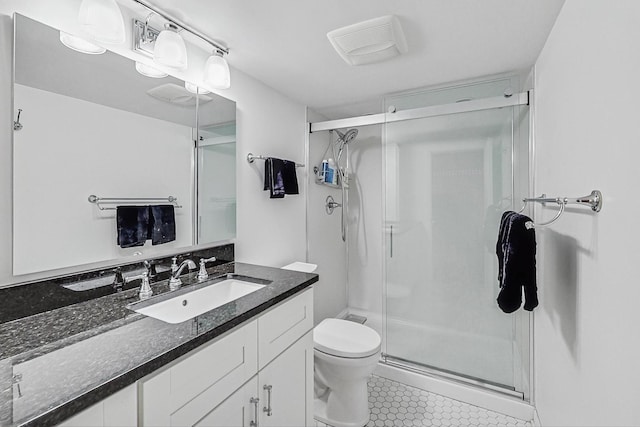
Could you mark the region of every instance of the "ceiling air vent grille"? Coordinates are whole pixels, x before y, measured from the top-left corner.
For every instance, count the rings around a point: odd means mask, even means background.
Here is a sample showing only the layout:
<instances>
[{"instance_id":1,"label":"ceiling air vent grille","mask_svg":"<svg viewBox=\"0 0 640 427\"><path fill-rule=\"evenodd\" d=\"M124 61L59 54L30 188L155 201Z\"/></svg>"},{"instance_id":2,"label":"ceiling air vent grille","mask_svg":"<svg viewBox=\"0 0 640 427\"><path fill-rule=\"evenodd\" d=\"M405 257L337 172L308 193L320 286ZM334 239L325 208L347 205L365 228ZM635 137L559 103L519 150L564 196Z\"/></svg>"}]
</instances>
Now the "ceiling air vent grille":
<instances>
[{"instance_id":1,"label":"ceiling air vent grille","mask_svg":"<svg viewBox=\"0 0 640 427\"><path fill-rule=\"evenodd\" d=\"M358 23L329 32L327 36L336 51L349 65L361 65L384 61L403 53L407 53L407 44L402 29L396 16L390 15Z\"/></svg>"}]
</instances>

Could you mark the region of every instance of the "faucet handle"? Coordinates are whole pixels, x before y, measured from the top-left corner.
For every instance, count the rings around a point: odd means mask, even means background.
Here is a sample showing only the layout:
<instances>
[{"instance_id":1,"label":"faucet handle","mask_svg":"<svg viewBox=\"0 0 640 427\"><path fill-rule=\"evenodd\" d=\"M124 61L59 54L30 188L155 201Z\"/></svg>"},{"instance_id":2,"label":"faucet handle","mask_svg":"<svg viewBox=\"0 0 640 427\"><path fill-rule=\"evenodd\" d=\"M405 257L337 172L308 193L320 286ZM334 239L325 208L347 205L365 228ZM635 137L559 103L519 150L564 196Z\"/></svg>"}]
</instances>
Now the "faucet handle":
<instances>
[{"instance_id":1,"label":"faucet handle","mask_svg":"<svg viewBox=\"0 0 640 427\"><path fill-rule=\"evenodd\" d=\"M150 286L149 280L147 271L141 274L142 278L142 282L139 293L139 296L141 300L147 299L152 296L153 292Z\"/></svg>"},{"instance_id":2,"label":"faucet handle","mask_svg":"<svg viewBox=\"0 0 640 427\"><path fill-rule=\"evenodd\" d=\"M206 261L203 257L200 260L200 267L199 271L197 275L197 280L199 281L203 281L207 279L208 279L208 273L206 269Z\"/></svg>"}]
</instances>

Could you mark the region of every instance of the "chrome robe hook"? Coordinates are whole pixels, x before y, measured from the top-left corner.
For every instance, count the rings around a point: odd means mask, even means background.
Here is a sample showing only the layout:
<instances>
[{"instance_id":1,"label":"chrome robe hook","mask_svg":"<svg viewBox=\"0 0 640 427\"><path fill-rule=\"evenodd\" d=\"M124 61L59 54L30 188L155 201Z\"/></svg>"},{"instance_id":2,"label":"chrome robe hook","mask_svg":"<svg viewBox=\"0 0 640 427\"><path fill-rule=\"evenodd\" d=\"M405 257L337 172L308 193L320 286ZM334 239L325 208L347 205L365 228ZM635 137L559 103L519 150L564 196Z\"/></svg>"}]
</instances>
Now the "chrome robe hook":
<instances>
[{"instance_id":1,"label":"chrome robe hook","mask_svg":"<svg viewBox=\"0 0 640 427\"><path fill-rule=\"evenodd\" d=\"M23 127L23 126L20 122L20 117L22 110L23 109L18 109L18 112L16 121L14 121L14 123L13 127L14 131L20 131Z\"/></svg>"}]
</instances>

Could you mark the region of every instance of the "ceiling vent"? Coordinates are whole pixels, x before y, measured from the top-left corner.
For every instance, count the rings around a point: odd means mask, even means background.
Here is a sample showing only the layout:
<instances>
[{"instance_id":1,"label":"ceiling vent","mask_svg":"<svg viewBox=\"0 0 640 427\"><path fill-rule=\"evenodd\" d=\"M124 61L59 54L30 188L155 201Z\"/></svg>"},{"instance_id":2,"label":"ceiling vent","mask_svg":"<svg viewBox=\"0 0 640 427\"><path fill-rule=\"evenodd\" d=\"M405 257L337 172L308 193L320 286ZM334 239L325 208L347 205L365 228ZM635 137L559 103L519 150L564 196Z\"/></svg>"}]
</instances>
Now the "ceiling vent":
<instances>
[{"instance_id":1,"label":"ceiling vent","mask_svg":"<svg viewBox=\"0 0 640 427\"><path fill-rule=\"evenodd\" d=\"M402 29L396 16L390 15L369 20L331 31L326 34L334 48L343 59L350 65L361 65L384 61L407 52L407 44Z\"/></svg>"},{"instance_id":2,"label":"ceiling vent","mask_svg":"<svg viewBox=\"0 0 640 427\"><path fill-rule=\"evenodd\" d=\"M181 106L188 107L192 107L196 105L196 95L188 91L182 86L171 83L167 83L153 88L147 91L147 94L159 100ZM199 101L200 105L212 101L212 98L206 95L200 94L200 100Z\"/></svg>"}]
</instances>

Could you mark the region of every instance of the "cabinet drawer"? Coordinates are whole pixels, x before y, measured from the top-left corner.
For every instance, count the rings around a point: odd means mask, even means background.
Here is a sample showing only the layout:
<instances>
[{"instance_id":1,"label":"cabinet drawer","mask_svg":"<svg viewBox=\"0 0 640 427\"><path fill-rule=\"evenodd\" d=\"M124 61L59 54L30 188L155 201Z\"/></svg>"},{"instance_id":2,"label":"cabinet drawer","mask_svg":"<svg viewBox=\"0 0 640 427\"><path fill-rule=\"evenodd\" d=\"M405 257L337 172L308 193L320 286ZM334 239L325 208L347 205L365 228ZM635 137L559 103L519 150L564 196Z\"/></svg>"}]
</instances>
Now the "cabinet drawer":
<instances>
[{"instance_id":1,"label":"cabinet drawer","mask_svg":"<svg viewBox=\"0 0 640 427\"><path fill-rule=\"evenodd\" d=\"M259 356L258 355L259 369L261 369L307 332L313 328L313 288L309 288L279 304L258 318Z\"/></svg>"},{"instance_id":2,"label":"cabinet drawer","mask_svg":"<svg viewBox=\"0 0 640 427\"><path fill-rule=\"evenodd\" d=\"M225 399L231 391L235 390L257 373L257 321L252 322L212 343L195 350L184 359L157 375L142 383L143 425L150 426L181 425L193 425L214 407Z\"/></svg>"}]
</instances>

